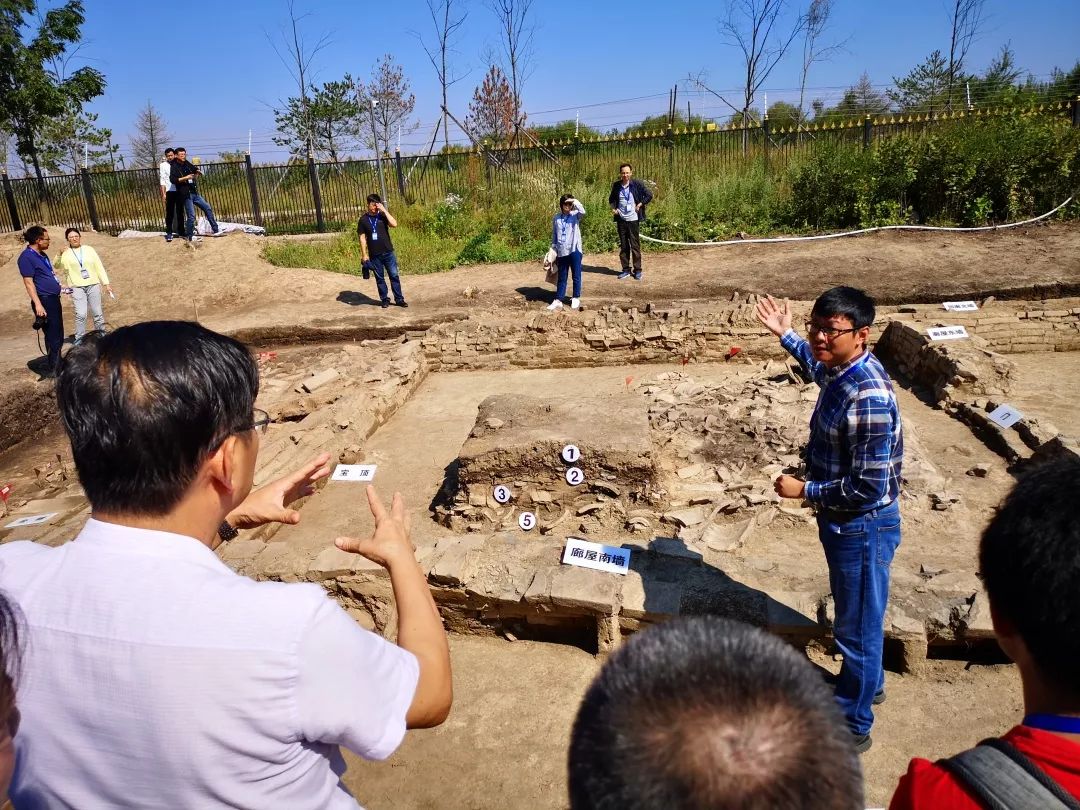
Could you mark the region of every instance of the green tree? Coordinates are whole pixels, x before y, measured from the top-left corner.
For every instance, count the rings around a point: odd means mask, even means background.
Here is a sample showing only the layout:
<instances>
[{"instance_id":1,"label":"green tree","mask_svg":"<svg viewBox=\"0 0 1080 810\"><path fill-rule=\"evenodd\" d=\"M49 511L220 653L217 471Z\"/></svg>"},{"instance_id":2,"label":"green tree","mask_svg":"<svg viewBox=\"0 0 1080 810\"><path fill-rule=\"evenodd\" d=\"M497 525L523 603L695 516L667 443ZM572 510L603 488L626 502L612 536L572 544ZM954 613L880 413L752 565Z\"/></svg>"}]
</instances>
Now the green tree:
<instances>
[{"instance_id":1,"label":"green tree","mask_svg":"<svg viewBox=\"0 0 1080 810\"><path fill-rule=\"evenodd\" d=\"M354 144L362 110L353 91L354 82L348 74L341 80L328 82L319 87L312 85L305 97L290 97L284 109L275 111L275 125L278 133L272 138L275 144L288 148L292 156L303 158L307 155L309 135L313 154L317 159L338 162Z\"/></svg>"},{"instance_id":2,"label":"green tree","mask_svg":"<svg viewBox=\"0 0 1080 810\"><path fill-rule=\"evenodd\" d=\"M601 133L595 129L579 123L572 119L568 119L554 124L530 126L527 131L537 140L543 142L573 140L576 131L580 138L588 138L599 137Z\"/></svg>"},{"instance_id":3,"label":"green tree","mask_svg":"<svg viewBox=\"0 0 1080 810\"><path fill-rule=\"evenodd\" d=\"M949 65L946 59L939 50L934 50L925 61L918 65L902 79L894 78L894 87L887 92L889 99L903 112L926 112L932 114L942 111L946 103L950 77Z\"/></svg>"},{"instance_id":4,"label":"green tree","mask_svg":"<svg viewBox=\"0 0 1080 810\"><path fill-rule=\"evenodd\" d=\"M768 107L767 113L770 124L770 128L773 130L794 128L799 122L801 118L799 108L792 104L783 101L779 101Z\"/></svg>"},{"instance_id":5,"label":"green tree","mask_svg":"<svg viewBox=\"0 0 1080 810\"><path fill-rule=\"evenodd\" d=\"M82 104L103 94L106 80L100 71L89 67L81 67L62 79L49 67L74 53L68 49L81 41L81 28L85 20L83 4L80 0L69 0L63 5L45 12L36 31L32 32L29 21L39 14L36 0L1 0L0 5L0 127L15 134L17 152L31 162L39 181L43 180L39 141L52 120L64 115L74 104Z\"/></svg>"},{"instance_id":6,"label":"green tree","mask_svg":"<svg viewBox=\"0 0 1080 810\"><path fill-rule=\"evenodd\" d=\"M247 154L245 150L241 149L229 150L219 151L217 157L217 162L229 163L240 162L244 162Z\"/></svg>"},{"instance_id":7,"label":"green tree","mask_svg":"<svg viewBox=\"0 0 1080 810\"><path fill-rule=\"evenodd\" d=\"M889 111L889 100L874 88L868 75L864 72L857 83L846 90L840 101L832 108L815 108L815 122L837 122L863 118L868 115L873 116L882 114Z\"/></svg>"},{"instance_id":8,"label":"green tree","mask_svg":"<svg viewBox=\"0 0 1080 810\"><path fill-rule=\"evenodd\" d=\"M113 168L119 152L119 145L112 142L112 129L97 126L97 114L83 112L77 105L69 105L60 115L45 122L36 141L39 163L48 172L76 173L83 164L92 165L99 162L106 162Z\"/></svg>"},{"instance_id":9,"label":"green tree","mask_svg":"<svg viewBox=\"0 0 1080 810\"><path fill-rule=\"evenodd\" d=\"M628 135L665 133L669 125L669 117L666 113L652 116L648 116L637 124L627 127L623 132ZM689 119L681 112L677 112L671 122L672 129L685 128L691 128L696 129L704 127L705 121L701 116L691 115Z\"/></svg>"}]
</instances>

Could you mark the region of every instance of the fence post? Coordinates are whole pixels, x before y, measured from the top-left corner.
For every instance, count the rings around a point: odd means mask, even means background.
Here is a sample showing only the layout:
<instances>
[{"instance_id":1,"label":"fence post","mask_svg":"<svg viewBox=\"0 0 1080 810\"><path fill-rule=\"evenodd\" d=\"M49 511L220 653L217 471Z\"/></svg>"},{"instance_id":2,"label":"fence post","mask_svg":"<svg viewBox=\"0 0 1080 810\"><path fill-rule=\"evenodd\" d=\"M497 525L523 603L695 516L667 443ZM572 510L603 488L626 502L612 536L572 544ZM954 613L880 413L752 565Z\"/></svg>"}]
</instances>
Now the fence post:
<instances>
[{"instance_id":1,"label":"fence post","mask_svg":"<svg viewBox=\"0 0 1080 810\"><path fill-rule=\"evenodd\" d=\"M865 115L863 123L863 148L869 148L871 144L872 139L873 125L871 115Z\"/></svg>"},{"instance_id":2,"label":"fence post","mask_svg":"<svg viewBox=\"0 0 1080 810\"><path fill-rule=\"evenodd\" d=\"M83 191L92 227L94 231L98 232L102 231L88 170L84 165L80 171Z\"/></svg>"},{"instance_id":3,"label":"fence post","mask_svg":"<svg viewBox=\"0 0 1080 810\"><path fill-rule=\"evenodd\" d=\"M264 225L261 210L257 187L251 159L250 152L245 155L245 171L251 202L254 224L261 227Z\"/></svg>"},{"instance_id":4,"label":"fence post","mask_svg":"<svg viewBox=\"0 0 1080 810\"><path fill-rule=\"evenodd\" d=\"M770 145L770 135L771 127L767 112L762 117L762 122L761 127L763 135L763 155L766 169L769 169Z\"/></svg>"},{"instance_id":5,"label":"fence post","mask_svg":"<svg viewBox=\"0 0 1080 810\"><path fill-rule=\"evenodd\" d=\"M18 231L22 229L22 225L19 218L15 199L13 191L6 169L0 169L0 178L2 178L2 182L4 193L14 231Z\"/></svg>"},{"instance_id":6,"label":"fence post","mask_svg":"<svg viewBox=\"0 0 1080 810\"><path fill-rule=\"evenodd\" d=\"M316 213L316 218L317 230L324 233L326 229L322 206L321 190L316 166L313 155L309 153L307 161L309 177Z\"/></svg>"},{"instance_id":7,"label":"fence post","mask_svg":"<svg viewBox=\"0 0 1080 810\"><path fill-rule=\"evenodd\" d=\"M403 204L405 200L405 180L400 149L395 149L394 161L398 187Z\"/></svg>"},{"instance_id":8,"label":"fence post","mask_svg":"<svg viewBox=\"0 0 1080 810\"><path fill-rule=\"evenodd\" d=\"M1080 127L1080 96L1075 97L1071 102L1072 110L1072 123L1074 127Z\"/></svg>"}]
</instances>

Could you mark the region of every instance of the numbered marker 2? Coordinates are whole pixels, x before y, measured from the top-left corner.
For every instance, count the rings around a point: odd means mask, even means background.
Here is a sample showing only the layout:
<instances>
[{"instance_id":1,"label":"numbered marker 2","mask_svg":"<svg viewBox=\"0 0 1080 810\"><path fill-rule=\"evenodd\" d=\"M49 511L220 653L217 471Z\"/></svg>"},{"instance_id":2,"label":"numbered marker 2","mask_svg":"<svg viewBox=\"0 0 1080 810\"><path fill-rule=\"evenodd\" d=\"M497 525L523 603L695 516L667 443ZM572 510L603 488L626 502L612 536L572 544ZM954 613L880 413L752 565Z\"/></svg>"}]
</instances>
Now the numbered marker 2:
<instances>
[{"instance_id":1,"label":"numbered marker 2","mask_svg":"<svg viewBox=\"0 0 1080 810\"><path fill-rule=\"evenodd\" d=\"M582 457L579 449L576 445L568 444L562 448L561 456L564 461L569 464L574 464Z\"/></svg>"},{"instance_id":2,"label":"numbered marker 2","mask_svg":"<svg viewBox=\"0 0 1080 810\"><path fill-rule=\"evenodd\" d=\"M570 486L577 486L583 483L585 479L583 471L578 467L571 467L566 470L565 479Z\"/></svg>"},{"instance_id":3,"label":"numbered marker 2","mask_svg":"<svg viewBox=\"0 0 1080 810\"><path fill-rule=\"evenodd\" d=\"M510 488L504 485L498 485L493 490L493 496L496 501L501 504L506 504L512 499L512 493Z\"/></svg>"},{"instance_id":4,"label":"numbered marker 2","mask_svg":"<svg viewBox=\"0 0 1080 810\"><path fill-rule=\"evenodd\" d=\"M531 512L522 512L518 518L518 524L521 529L525 531L530 531L535 527L537 522L535 514Z\"/></svg>"}]
</instances>

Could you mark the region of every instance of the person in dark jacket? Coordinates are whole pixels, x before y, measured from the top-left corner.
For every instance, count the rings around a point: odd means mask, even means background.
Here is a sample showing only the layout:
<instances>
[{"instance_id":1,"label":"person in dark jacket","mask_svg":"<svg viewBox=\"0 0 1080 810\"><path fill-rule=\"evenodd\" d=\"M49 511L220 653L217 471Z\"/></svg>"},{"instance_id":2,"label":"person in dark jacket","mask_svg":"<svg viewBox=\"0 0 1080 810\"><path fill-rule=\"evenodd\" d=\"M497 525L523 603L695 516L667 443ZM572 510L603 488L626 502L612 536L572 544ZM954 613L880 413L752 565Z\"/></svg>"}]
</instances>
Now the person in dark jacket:
<instances>
[{"instance_id":1,"label":"person in dark jacket","mask_svg":"<svg viewBox=\"0 0 1080 810\"><path fill-rule=\"evenodd\" d=\"M633 169L630 163L622 163L620 167L620 180L613 184L609 197L609 203L617 226L620 244L620 258L622 270L618 277L621 281L631 276L631 266L635 280L642 281L642 264L640 246L639 228L646 215L646 207L652 200L652 195L642 182L632 179Z\"/></svg>"}]
</instances>

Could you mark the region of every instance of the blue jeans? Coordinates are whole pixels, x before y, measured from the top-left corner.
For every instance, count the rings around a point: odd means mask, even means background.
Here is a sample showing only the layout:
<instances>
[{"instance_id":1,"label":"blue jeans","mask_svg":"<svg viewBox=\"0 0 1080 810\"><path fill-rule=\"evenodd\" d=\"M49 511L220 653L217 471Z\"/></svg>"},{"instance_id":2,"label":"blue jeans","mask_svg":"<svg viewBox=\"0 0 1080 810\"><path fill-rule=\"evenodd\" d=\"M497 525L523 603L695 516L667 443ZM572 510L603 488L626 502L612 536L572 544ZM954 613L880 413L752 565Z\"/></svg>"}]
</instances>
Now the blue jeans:
<instances>
[{"instance_id":1,"label":"blue jeans","mask_svg":"<svg viewBox=\"0 0 1080 810\"><path fill-rule=\"evenodd\" d=\"M401 288L397 260L394 251L378 255L371 255L369 262L375 274L376 282L381 302L388 302L389 298L385 275L389 276L391 289L396 303L403 303L405 299Z\"/></svg>"},{"instance_id":2,"label":"blue jeans","mask_svg":"<svg viewBox=\"0 0 1080 810\"><path fill-rule=\"evenodd\" d=\"M193 237L195 228L195 214L194 209L196 205L203 211L214 233L218 233L219 227L209 203L200 195L196 194L190 194L183 199L186 216L186 223L185 232L186 238L190 240Z\"/></svg>"},{"instance_id":3,"label":"blue jeans","mask_svg":"<svg viewBox=\"0 0 1080 810\"><path fill-rule=\"evenodd\" d=\"M873 723L872 701L874 694L885 686L882 659L884 630L883 624L889 589L891 563L901 539L899 503L895 501L889 505L856 516L826 511L818 515L819 536L828 564L830 585L835 603L834 636L843 661L836 687L836 699L854 734L868 734Z\"/></svg>"},{"instance_id":4,"label":"blue jeans","mask_svg":"<svg viewBox=\"0 0 1080 810\"><path fill-rule=\"evenodd\" d=\"M557 257L556 261L558 269L558 279L555 300L562 300L566 293L568 272L572 267L573 273L573 298L581 298L582 266L582 253L577 250L564 257Z\"/></svg>"}]
</instances>

